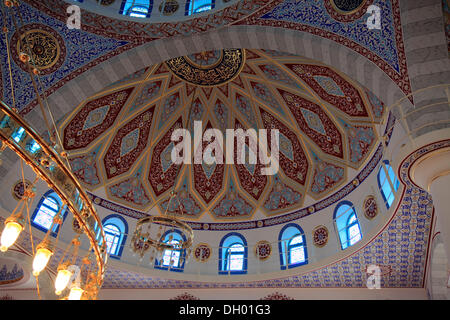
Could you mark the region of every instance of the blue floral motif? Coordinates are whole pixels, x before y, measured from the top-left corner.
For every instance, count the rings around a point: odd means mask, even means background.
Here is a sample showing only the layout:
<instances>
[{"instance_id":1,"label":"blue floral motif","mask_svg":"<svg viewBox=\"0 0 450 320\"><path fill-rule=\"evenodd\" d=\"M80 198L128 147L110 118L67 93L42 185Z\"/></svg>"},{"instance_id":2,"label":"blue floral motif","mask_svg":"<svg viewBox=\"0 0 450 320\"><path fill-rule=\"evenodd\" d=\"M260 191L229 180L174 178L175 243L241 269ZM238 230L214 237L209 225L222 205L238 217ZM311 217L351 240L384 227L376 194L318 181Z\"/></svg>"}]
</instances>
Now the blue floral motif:
<instances>
[{"instance_id":1,"label":"blue floral motif","mask_svg":"<svg viewBox=\"0 0 450 320\"><path fill-rule=\"evenodd\" d=\"M41 75L40 77L44 90L49 88L76 70L85 66L90 62L127 44L127 42L100 36L82 30L72 29L68 29L65 23L48 16L29 5L25 2L21 2L20 8L24 25L32 23L37 23L46 25L54 29L64 40L67 53L65 61L57 71L47 75ZM21 85L15 85L16 106L20 111L35 99L35 92L31 90L32 86L30 75L13 62L12 65L12 75L16 83ZM11 88L9 80L9 71L2 70L4 89L4 93L11 92ZM1 65L4 68L8 67L7 56L3 51L0 57ZM9 30L15 30L13 21L10 15L6 15L7 26ZM4 94L4 99L7 104L12 105L12 98L10 94ZM9 35L11 41L12 32ZM2 52L4 47L2 44ZM0 11L0 18L2 13Z\"/></svg>"},{"instance_id":2,"label":"blue floral motif","mask_svg":"<svg viewBox=\"0 0 450 320\"><path fill-rule=\"evenodd\" d=\"M393 12L391 0L376 0L372 3L381 9L381 30L372 29L368 29L366 23L369 15L367 14L356 20L351 22L344 23L334 20L330 15L324 5L324 1L309 1L285 0L270 11L261 17L261 19L270 19L289 22L300 23L340 35L353 41L375 53L379 56L394 69L399 73L399 61L396 43Z\"/></svg>"}]
</instances>

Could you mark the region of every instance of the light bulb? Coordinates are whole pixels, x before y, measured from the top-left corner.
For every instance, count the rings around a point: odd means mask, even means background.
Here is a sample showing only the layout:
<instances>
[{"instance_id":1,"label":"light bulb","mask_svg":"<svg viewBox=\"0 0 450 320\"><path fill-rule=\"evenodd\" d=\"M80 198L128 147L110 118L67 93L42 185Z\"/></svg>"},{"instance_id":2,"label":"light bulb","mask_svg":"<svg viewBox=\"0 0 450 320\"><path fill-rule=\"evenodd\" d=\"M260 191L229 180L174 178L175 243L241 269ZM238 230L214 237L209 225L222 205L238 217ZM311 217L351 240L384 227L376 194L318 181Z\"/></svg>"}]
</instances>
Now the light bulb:
<instances>
[{"instance_id":1,"label":"light bulb","mask_svg":"<svg viewBox=\"0 0 450 320\"><path fill-rule=\"evenodd\" d=\"M10 246L14 244L22 230L23 230L23 226L17 222L15 221L8 221L2 233L1 238L1 242L0 251L2 252L6 252Z\"/></svg>"},{"instance_id":2,"label":"light bulb","mask_svg":"<svg viewBox=\"0 0 450 320\"><path fill-rule=\"evenodd\" d=\"M68 297L68 300L81 300L81 297L84 292L84 290L77 286L75 286L71 288L70 293Z\"/></svg>"},{"instance_id":3,"label":"light bulb","mask_svg":"<svg viewBox=\"0 0 450 320\"><path fill-rule=\"evenodd\" d=\"M44 247L42 247L37 250L33 262L33 275L37 277L40 273L46 266L53 252L48 249Z\"/></svg>"},{"instance_id":4,"label":"light bulb","mask_svg":"<svg viewBox=\"0 0 450 320\"><path fill-rule=\"evenodd\" d=\"M64 269L60 269L62 270L59 270L55 281L55 293L59 296L62 292L67 286L72 276L72 272L68 270Z\"/></svg>"}]
</instances>

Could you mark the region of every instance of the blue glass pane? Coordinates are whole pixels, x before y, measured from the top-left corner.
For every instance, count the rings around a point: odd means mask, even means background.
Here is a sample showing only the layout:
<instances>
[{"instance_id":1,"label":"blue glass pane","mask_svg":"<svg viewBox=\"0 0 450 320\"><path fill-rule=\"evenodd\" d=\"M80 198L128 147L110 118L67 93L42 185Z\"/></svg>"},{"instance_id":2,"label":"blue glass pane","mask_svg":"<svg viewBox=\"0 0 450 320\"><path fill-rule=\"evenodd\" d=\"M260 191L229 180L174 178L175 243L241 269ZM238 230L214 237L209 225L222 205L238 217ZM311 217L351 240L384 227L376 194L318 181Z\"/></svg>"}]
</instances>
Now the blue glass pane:
<instances>
[{"instance_id":1,"label":"blue glass pane","mask_svg":"<svg viewBox=\"0 0 450 320\"><path fill-rule=\"evenodd\" d=\"M289 246L293 246L293 245L302 243L303 241L303 237L299 235L295 237L290 241Z\"/></svg>"},{"instance_id":2,"label":"blue glass pane","mask_svg":"<svg viewBox=\"0 0 450 320\"><path fill-rule=\"evenodd\" d=\"M349 245L351 246L357 242L361 239L361 235L360 231L359 226L358 224L353 224L349 229L349 233L350 241Z\"/></svg>"},{"instance_id":3,"label":"blue glass pane","mask_svg":"<svg viewBox=\"0 0 450 320\"><path fill-rule=\"evenodd\" d=\"M229 256L228 267L228 271L242 271L243 269L244 260L244 256L243 254L239 254L231 253Z\"/></svg>"},{"instance_id":4,"label":"blue glass pane","mask_svg":"<svg viewBox=\"0 0 450 320\"><path fill-rule=\"evenodd\" d=\"M56 212L45 206L41 206L38 211L33 220L34 223L38 225L47 230L49 229L52 223L53 219L57 212Z\"/></svg>"},{"instance_id":5,"label":"blue glass pane","mask_svg":"<svg viewBox=\"0 0 450 320\"><path fill-rule=\"evenodd\" d=\"M291 248L290 251L290 264L295 264L305 262L305 254L304 247L302 246L296 246L298 247Z\"/></svg>"},{"instance_id":6,"label":"blue glass pane","mask_svg":"<svg viewBox=\"0 0 450 320\"><path fill-rule=\"evenodd\" d=\"M22 140L25 135L25 129L21 127L22 128L17 129L12 135L12 138L18 143Z\"/></svg>"}]
</instances>

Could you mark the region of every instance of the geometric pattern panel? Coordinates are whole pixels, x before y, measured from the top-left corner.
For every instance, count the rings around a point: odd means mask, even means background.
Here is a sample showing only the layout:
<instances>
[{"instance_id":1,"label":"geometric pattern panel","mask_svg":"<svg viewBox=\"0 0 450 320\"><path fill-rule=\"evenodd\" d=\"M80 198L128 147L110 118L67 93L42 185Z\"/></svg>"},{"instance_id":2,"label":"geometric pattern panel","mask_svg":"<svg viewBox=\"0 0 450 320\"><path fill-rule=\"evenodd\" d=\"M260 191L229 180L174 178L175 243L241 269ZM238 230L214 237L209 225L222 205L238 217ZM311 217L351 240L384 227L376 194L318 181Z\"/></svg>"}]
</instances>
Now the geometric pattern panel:
<instances>
[{"instance_id":1,"label":"geometric pattern panel","mask_svg":"<svg viewBox=\"0 0 450 320\"><path fill-rule=\"evenodd\" d=\"M93 141L102 135L106 130L110 128L115 121L118 115L134 88L127 88L93 100L84 105L78 113L73 117L64 130L64 136L63 145L65 150L71 150L83 148L87 146Z\"/></svg>"},{"instance_id":2,"label":"geometric pattern panel","mask_svg":"<svg viewBox=\"0 0 450 320\"><path fill-rule=\"evenodd\" d=\"M145 148L147 144L151 126L154 111L154 107L140 114L119 129L113 139L108 149L104 158L104 164L106 171L107 178L109 179L127 172Z\"/></svg>"}]
</instances>

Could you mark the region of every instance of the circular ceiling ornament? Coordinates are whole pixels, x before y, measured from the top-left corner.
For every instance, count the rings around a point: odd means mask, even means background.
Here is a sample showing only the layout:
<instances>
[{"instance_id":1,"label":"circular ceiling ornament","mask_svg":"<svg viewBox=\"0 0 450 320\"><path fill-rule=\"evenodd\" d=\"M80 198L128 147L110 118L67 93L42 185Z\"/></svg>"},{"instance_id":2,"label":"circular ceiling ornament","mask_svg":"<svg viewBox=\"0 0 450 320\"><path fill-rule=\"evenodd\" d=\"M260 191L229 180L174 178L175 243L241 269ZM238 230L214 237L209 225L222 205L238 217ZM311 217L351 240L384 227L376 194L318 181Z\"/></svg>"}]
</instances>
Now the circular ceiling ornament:
<instances>
[{"instance_id":1,"label":"circular ceiling ornament","mask_svg":"<svg viewBox=\"0 0 450 320\"><path fill-rule=\"evenodd\" d=\"M17 181L14 185L11 191L12 193L13 198L19 201L21 200L24 194L25 190L31 186L32 186L32 183L28 180L25 179L24 181L22 180Z\"/></svg>"},{"instance_id":2,"label":"circular ceiling ornament","mask_svg":"<svg viewBox=\"0 0 450 320\"><path fill-rule=\"evenodd\" d=\"M269 258L272 252L272 248L271 243L265 240L261 240L263 241L259 241L255 246L255 256L261 260L265 260Z\"/></svg>"},{"instance_id":3,"label":"circular ceiling ornament","mask_svg":"<svg viewBox=\"0 0 450 320\"><path fill-rule=\"evenodd\" d=\"M341 11L346 14L350 14L356 11L363 6L366 1L367 0L332 0L331 2L334 6L334 7L340 11Z\"/></svg>"},{"instance_id":4,"label":"circular ceiling ornament","mask_svg":"<svg viewBox=\"0 0 450 320\"><path fill-rule=\"evenodd\" d=\"M10 42L15 46L16 50L12 50L12 56L15 62L24 70L28 72L27 65L21 61L19 57L22 52L27 53L31 52L31 65L35 65L41 74L50 74L57 70L64 62L66 55L66 49L63 38L53 29L43 24L29 24L24 26L15 32Z\"/></svg>"},{"instance_id":5,"label":"circular ceiling ornament","mask_svg":"<svg viewBox=\"0 0 450 320\"><path fill-rule=\"evenodd\" d=\"M374 218L375 218L378 213L378 206L375 197L372 195L368 195L364 201L363 207L364 209L364 214L366 218L370 220Z\"/></svg>"},{"instance_id":6,"label":"circular ceiling ornament","mask_svg":"<svg viewBox=\"0 0 450 320\"><path fill-rule=\"evenodd\" d=\"M159 7L159 10L163 15L168 16L172 15L179 9L179 5L178 1L174 0L165 0L167 1L162 2Z\"/></svg>"},{"instance_id":7,"label":"circular ceiling ornament","mask_svg":"<svg viewBox=\"0 0 450 320\"><path fill-rule=\"evenodd\" d=\"M211 247L207 244L205 243L201 243L197 245L194 250L194 258L199 262L204 262L208 261L211 255L212 251Z\"/></svg>"},{"instance_id":8,"label":"circular ceiling ornament","mask_svg":"<svg viewBox=\"0 0 450 320\"><path fill-rule=\"evenodd\" d=\"M328 0L324 2L327 11L331 17L336 20L342 22L351 22L356 20L360 18L366 14L368 8L375 0Z\"/></svg>"},{"instance_id":9,"label":"circular ceiling ornament","mask_svg":"<svg viewBox=\"0 0 450 320\"><path fill-rule=\"evenodd\" d=\"M98 3L104 6L108 6L114 3L116 1L114 0L98 0Z\"/></svg>"},{"instance_id":10,"label":"circular ceiling ornament","mask_svg":"<svg viewBox=\"0 0 450 320\"><path fill-rule=\"evenodd\" d=\"M328 230L325 226L321 225L319 226L317 226L313 231L313 235L314 245L318 247L322 247L326 245L328 241L329 234Z\"/></svg>"},{"instance_id":11,"label":"circular ceiling ornament","mask_svg":"<svg viewBox=\"0 0 450 320\"><path fill-rule=\"evenodd\" d=\"M180 79L195 85L210 87L222 85L232 80L240 74L245 62L245 50L241 49L225 49L223 50L215 50L207 51L171 59L165 62L168 68Z\"/></svg>"}]
</instances>

